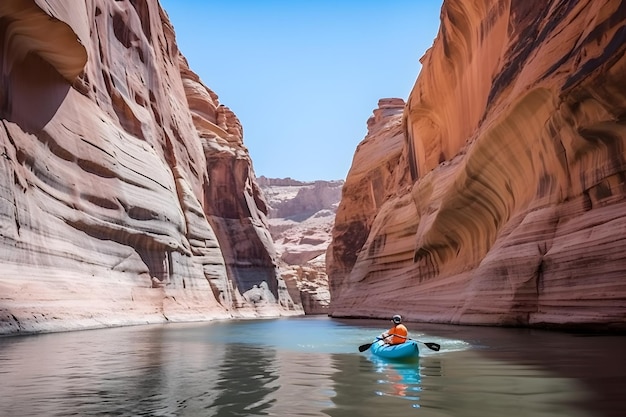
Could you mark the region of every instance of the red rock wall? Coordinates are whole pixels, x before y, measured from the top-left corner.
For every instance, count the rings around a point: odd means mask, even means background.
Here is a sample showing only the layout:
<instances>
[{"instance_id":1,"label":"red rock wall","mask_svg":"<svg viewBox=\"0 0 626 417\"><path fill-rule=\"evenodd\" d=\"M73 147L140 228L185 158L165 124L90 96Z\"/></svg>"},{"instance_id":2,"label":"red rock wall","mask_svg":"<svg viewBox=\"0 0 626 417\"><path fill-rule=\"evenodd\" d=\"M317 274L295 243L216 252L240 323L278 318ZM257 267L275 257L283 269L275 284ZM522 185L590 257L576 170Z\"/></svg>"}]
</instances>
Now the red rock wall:
<instances>
[{"instance_id":1,"label":"red rock wall","mask_svg":"<svg viewBox=\"0 0 626 417\"><path fill-rule=\"evenodd\" d=\"M463 324L626 328L626 55L626 2L604 0L528 2L497 0L481 1L445 0L442 10L440 31L431 49L422 58L423 67L403 113L404 139L392 131L376 149L368 149L371 133L357 149L344 191L327 260L332 292L331 315L385 317L397 312L415 320ZM388 194L380 204L374 197L381 195L377 173L399 158L388 177L408 178L409 186L399 180L387 185Z\"/></svg>"},{"instance_id":2,"label":"red rock wall","mask_svg":"<svg viewBox=\"0 0 626 417\"><path fill-rule=\"evenodd\" d=\"M174 30L156 0L66 2L62 1L4 0L0 4L0 55L3 87L0 91L0 263L0 333L54 330L174 320L191 320L242 315L291 314L279 306L289 304L288 293L277 272L274 250L265 219L266 206L255 180L239 121L189 69L176 44ZM258 288L264 280L270 290L258 296ZM245 293L254 289L254 303Z\"/></svg>"}]
</instances>

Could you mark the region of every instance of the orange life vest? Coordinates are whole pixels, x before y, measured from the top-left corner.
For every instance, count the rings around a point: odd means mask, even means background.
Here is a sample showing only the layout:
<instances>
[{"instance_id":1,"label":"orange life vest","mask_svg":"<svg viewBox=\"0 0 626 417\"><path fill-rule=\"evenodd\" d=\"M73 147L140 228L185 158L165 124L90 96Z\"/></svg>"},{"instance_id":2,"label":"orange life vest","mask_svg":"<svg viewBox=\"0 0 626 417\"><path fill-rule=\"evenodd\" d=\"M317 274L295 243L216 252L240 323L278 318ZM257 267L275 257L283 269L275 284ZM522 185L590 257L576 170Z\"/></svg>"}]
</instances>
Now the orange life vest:
<instances>
[{"instance_id":1,"label":"orange life vest","mask_svg":"<svg viewBox=\"0 0 626 417\"><path fill-rule=\"evenodd\" d=\"M388 340L388 344L399 344L403 343L407 341L408 331L406 327L402 324L398 324L391 328L388 332L388 334L392 335Z\"/></svg>"}]
</instances>

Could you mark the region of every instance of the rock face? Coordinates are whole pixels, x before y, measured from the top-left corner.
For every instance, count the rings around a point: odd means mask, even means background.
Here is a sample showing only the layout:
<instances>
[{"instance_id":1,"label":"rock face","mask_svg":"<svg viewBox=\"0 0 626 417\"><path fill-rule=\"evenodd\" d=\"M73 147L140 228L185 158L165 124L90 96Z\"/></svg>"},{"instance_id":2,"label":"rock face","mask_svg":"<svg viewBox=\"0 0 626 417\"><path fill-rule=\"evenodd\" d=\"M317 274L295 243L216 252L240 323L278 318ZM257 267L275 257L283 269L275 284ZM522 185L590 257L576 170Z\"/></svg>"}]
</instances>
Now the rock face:
<instances>
[{"instance_id":1,"label":"rock face","mask_svg":"<svg viewBox=\"0 0 626 417\"><path fill-rule=\"evenodd\" d=\"M291 179L273 179L260 177L257 181L267 199L269 229L274 240L281 267L281 275L288 286L293 288L292 298L300 300L306 314L327 314L330 300L325 254L331 239L331 231L334 223L336 211L340 200L343 181L326 181L304 182Z\"/></svg>"},{"instance_id":2,"label":"rock face","mask_svg":"<svg viewBox=\"0 0 626 417\"><path fill-rule=\"evenodd\" d=\"M257 185L237 117L192 72L177 47L172 26L156 0L72 2L71 7L61 0L3 0L0 4L0 26L2 70L0 148L0 333L41 331L165 321L301 313L279 275L276 255L267 225L266 204Z\"/></svg>"},{"instance_id":3,"label":"rock face","mask_svg":"<svg viewBox=\"0 0 626 417\"><path fill-rule=\"evenodd\" d=\"M331 315L388 317L393 311L413 320L461 324L584 327L603 329L626 329L626 89L626 2L604 0L528 2L497 0L469 3L462 0L444 1L440 31L431 49L422 58L423 67L402 114L381 117L382 107L368 125L371 131L359 146L346 181L327 258L332 297Z\"/></svg>"},{"instance_id":4,"label":"rock face","mask_svg":"<svg viewBox=\"0 0 626 417\"><path fill-rule=\"evenodd\" d=\"M402 122L402 116L405 105L403 99L382 99L367 123L368 133L365 139L358 145L350 170L343 188L344 192L335 219L335 223L332 232L332 240L326 255L326 269L328 274L332 300L330 313L337 316L369 315L360 311L353 311L357 304L349 298L348 292L356 297L368 298L368 294L376 296L369 288L369 282L362 285L352 281L357 274L359 252L363 249L379 209L403 183L407 183L408 176L402 168L406 163L401 161L405 138ZM411 235L400 228L393 237L401 245L400 235L405 235L405 239L413 239ZM383 305L378 314L372 304L372 315L387 313ZM389 280L387 287L391 287L395 283ZM363 304L364 309L369 308Z\"/></svg>"},{"instance_id":5,"label":"rock face","mask_svg":"<svg viewBox=\"0 0 626 417\"><path fill-rule=\"evenodd\" d=\"M257 181L265 196L268 206L268 217L269 229L272 235L279 258L286 263L292 265L302 265L324 255L331 240L331 230L334 223L335 214L341 197L341 192L344 181L325 181L303 182L287 179L270 179L261 176Z\"/></svg>"}]
</instances>

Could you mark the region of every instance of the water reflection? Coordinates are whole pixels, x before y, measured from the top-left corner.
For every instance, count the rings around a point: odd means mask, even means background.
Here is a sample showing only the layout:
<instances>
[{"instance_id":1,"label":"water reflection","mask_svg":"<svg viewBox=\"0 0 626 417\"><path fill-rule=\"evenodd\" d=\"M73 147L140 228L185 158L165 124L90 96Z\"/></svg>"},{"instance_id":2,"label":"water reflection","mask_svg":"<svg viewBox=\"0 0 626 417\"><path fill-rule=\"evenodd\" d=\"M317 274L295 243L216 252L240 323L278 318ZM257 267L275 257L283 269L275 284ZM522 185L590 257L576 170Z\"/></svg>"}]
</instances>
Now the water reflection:
<instances>
[{"instance_id":1,"label":"water reflection","mask_svg":"<svg viewBox=\"0 0 626 417\"><path fill-rule=\"evenodd\" d=\"M351 356L333 355L336 373L332 376L336 393L333 402L335 407L323 410L331 417L338 417L351 415L378 416L382 413L386 416L459 417L528 417L578 417L594 415L587 412L582 405L591 401L590 393L580 381L562 377L526 364L499 361L487 358L476 352L470 350L423 355L416 363L389 362L374 356L362 356L357 364Z\"/></svg>"},{"instance_id":2,"label":"water reflection","mask_svg":"<svg viewBox=\"0 0 626 417\"><path fill-rule=\"evenodd\" d=\"M332 359L332 368L335 370L329 377L332 382L333 390L335 395L331 398L332 403L321 411L326 415L333 417L352 417L357 415L365 417L374 416L380 416L382 407L377 398L373 394L377 386L377 377L373 369L373 364L363 356L346 354L333 354Z\"/></svg>"},{"instance_id":3,"label":"water reflection","mask_svg":"<svg viewBox=\"0 0 626 417\"><path fill-rule=\"evenodd\" d=\"M217 379L216 389L217 393L216 397L211 403L207 405L207 409L211 408L214 416L246 416L268 414L264 411L269 409L276 400L269 395L280 387L275 383L278 378L278 373L276 367L276 350L240 344L229 344L226 350L226 354L221 364Z\"/></svg>"},{"instance_id":4,"label":"water reflection","mask_svg":"<svg viewBox=\"0 0 626 417\"><path fill-rule=\"evenodd\" d=\"M622 417L626 400L621 392L626 383L626 366L621 359L626 348L626 338L577 337L555 333L520 332L503 329L492 330L452 328L453 336L423 338L442 344L441 352L424 351L418 362L409 364L385 362L367 352L359 353L356 347L378 330L321 320L294 320L134 327L25 337L0 338L0 415L13 417L32 416L219 416L273 416L388 417L398 416L441 417L566 417Z\"/></svg>"},{"instance_id":5,"label":"water reflection","mask_svg":"<svg viewBox=\"0 0 626 417\"><path fill-rule=\"evenodd\" d=\"M334 372L330 377L333 383L335 396L331 398L333 406L321 410L327 415L333 417L351 417L355 416L370 417L378 417L382 415L386 417L415 415L414 398L419 389L419 381L420 377L415 362L404 367L382 362L376 363L362 355L334 354L332 358L332 365ZM407 399L412 401L403 401Z\"/></svg>"},{"instance_id":6,"label":"water reflection","mask_svg":"<svg viewBox=\"0 0 626 417\"><path fill-rule=\"evenodd\" d=\"M370 359L374 363L375 371L379 376L378 382L380 387L376 392L377 395L388 395L402 398L413 401L413 407L419 407L419 393L422 389L420 384L421 380L419 360L407 363L401 362L392 362L383 360L373 355Z\"/></svg>"},{"instance_id":7,"label":"water reflection","mask_svg":"<svg viewBox=\"0 0 626 417\"><path fill-rule=\"evenodd\" d=\"M329 376L334 373L332 360L329 355L288 351L281 353L277 359L276 365L279 370L279 377L276 382L278 389L271 394L272 406L267 414L278 416L325 416L320 410L333 405L332 399L337 395Z\"/></svg>"}]
</instances>

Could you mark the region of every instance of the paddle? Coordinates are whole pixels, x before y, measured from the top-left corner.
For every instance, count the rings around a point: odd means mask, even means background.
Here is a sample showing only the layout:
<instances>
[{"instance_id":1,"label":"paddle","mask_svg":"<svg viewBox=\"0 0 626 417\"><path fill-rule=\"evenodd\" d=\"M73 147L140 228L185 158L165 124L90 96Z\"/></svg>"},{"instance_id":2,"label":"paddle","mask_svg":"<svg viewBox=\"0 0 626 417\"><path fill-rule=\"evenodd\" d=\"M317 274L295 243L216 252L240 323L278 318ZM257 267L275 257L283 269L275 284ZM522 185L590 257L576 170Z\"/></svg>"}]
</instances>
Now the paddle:
<instances>
[{"instance_id":1,"label":"paddle","mask_svg":"<svg viewBox=\"0 0 626 417\"><path fill-rule=\"evenodd\" d=\"M441 346L439 344L431 342L424 342L417 340L409 338L405 338L405 339L410 340L412 340L425 345L430 349L434 351L439 351ZM358 348L359 352L363 352L369 349L374 342L362 345ZM389 335L384 338L375 338L378 340L382 340L392 335ZM403 336L398 336L401 337Z\"/></svg>"},{"instance_id":2,"label":"paddle","mask_svg":"<svg viewBox=\"0 0 626 417\"><path fill-rule=\"evenodd\" d=\"M373 343L369 343L359 346L358 350L360 351L358 352L363 352L369 349L375 342L371 342ZM377 337L376 340L383 340L392 335L389 335L383 338Z\"/></svg>"}]
</instances>

